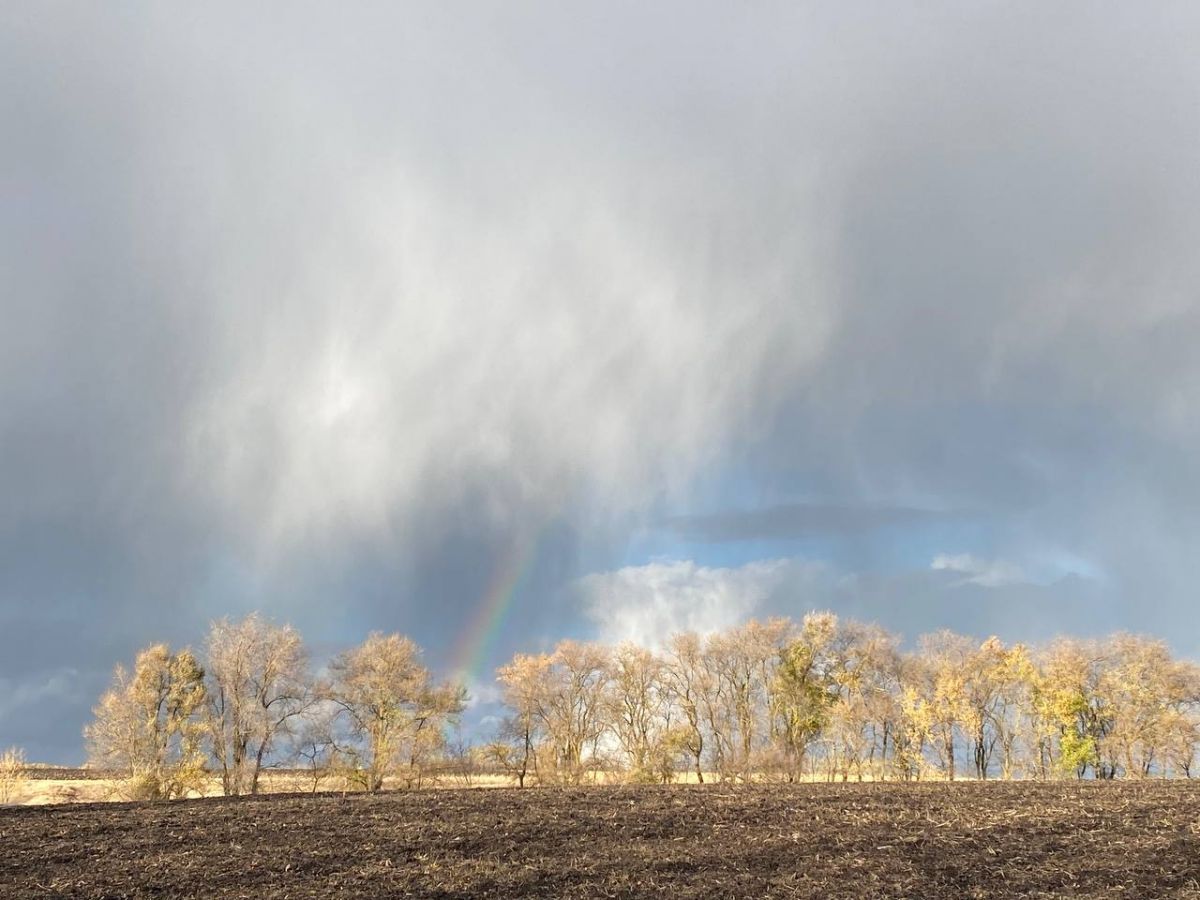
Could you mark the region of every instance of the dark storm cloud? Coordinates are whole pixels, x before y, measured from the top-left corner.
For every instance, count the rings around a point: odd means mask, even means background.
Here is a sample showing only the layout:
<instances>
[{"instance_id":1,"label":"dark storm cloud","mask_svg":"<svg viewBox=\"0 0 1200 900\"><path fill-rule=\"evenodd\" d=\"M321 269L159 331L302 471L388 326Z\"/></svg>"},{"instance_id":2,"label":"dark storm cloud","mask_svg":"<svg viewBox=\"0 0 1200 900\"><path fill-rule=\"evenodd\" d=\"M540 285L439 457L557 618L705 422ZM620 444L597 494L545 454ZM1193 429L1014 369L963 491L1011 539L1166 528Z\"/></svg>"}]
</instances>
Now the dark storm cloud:
<instances>
[{"instance_id":1,"label":"dark storm cloud","mask_svg":"<svg viewBox=\"0 0 1200 900\"><path fill-rule=\"evenodd\" d=\"M1200 480L1197 239L1200 235L1197 14L1191 5L1101 10L1089 5L887 5L865 15L828 5L766 4L732 17L717 4L482 4L467 15L440 5L203 7L33 5L0 13L0 610L0 686L25 709L0 702L0 743L27 743L34 755L77 756L79 719L112 663L150 640L197 641L207 618L259 607L330 646L373 628L404 628L433 650L451 646L499 567L519 554L525 575L496 653L587 626L565 585L618 564L629 533L675 516L674 530L694 540L930 529L924 510L969 509L987 521L992 548L940 546L935 553L1085 560L1104 576L1092 607L1105 622L1181 623L1190 602ZM883 603L904 632L990 620L996 592L1058 590L959 583L932 591L948 605ZM726 480L746 487L727 507L764 512L699 517ZM74 712L54 721L27 712L50 695ZM830 602L892 594L859 581Z\"/></svg>"}]
</instances>

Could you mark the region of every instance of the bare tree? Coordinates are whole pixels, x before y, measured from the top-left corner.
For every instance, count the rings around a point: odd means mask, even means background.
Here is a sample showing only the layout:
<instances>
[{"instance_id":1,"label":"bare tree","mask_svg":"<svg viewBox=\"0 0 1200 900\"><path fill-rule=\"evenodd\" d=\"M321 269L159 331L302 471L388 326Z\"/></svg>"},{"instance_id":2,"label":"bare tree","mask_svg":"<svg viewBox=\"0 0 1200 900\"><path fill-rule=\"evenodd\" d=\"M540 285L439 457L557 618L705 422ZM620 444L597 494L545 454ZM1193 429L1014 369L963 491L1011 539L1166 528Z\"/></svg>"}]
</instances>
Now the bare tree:
<instances>
[{"instance_id":1,"label":"bare tree","mask_svg":"<svg viewBox=\"0 0 1200 900\"><path fill-rule=\"evenodd\" d=\"M611 689L607 694L608 705L605 711L611 721L613 731L627 759L629 777L638 782L655 782L663 780L665 770L676 746L667 747L671 726L671 703L664 662L651 651L626 642L615 649L611 662Z\"/></svg>"},{"instance_id":2,"label":"bare tree","mask_svg":"<svg viewBox=\"0 0 1200 900\"><path fill-rule=\"evenodd\" d=\"M1131 778L1144 778L1169 766L1168 747L1173 746L1177 762L1183 762L1181 738L1187 735L1187 725L1195 700L1194 666L1173 660L1165 642L1133 635L1117 634L1106 640L1105 667L1098 683L1111 728L1107 736L1107 749L1114 769Z\"/></svg>"},{"instance_id":3,"label":"bare tree","mask_svg":"<svg viewBox=\"0 0 1200 900\"><path fill-rule=\"evenodd\" d=\"M705 704L706 680L702 640L693 631L672 635L667 644L667 654L664 666L664 676L672 705L678 710L681 720L674 731L675 745L691 759L698 782L704 784L703 759L706 746L703 708Z\"/></svg>"},{"instance_id":4,"label":"bare tree","mask_svg":"<svg viewBox=\"0 0 1200 900\"><path fill-rule=\"evenodd\" d=\"M473 786L475 777L478 773L481 756L481 751L456 728L454 739L448 742L445 751L446 773L460 784L466 787Z\"/></svg>"},{"instance_id":5,"label":"bare tree","mask_svg":"<svg viewBox=\"0 0 1200 900\"><path fill-rule=\"evenodd\" d=\"M713 636L708 641L705 656L709 671L715 678L715 706L718 711L711 719L714 740L721 762L718 771L722 778L736 778L747 781L753 778L757 749L764 744L769 746L776 726L776 718L773 714L775 674L783 648L791 641L793 624L786 619L773 619L763 623L752 620L744 625Z\"/></svg>"},{"instance_id":6,"label":"bare tree","mask_svg":"<svg viewBox=\"0 0 1200 900\"><path fill-rule=\"evenodd\" d=\"M378 792L383 786L386 775L401 774L407 785L420 785L423 763L444 744L444 728L465 706L465 691L458 685L435 683L429 671L420 662L420 648L406 636L372 633L363 644L336 657L330 665L330 697L342 710L349 738L341 750L356 762L355 769L365 789Z\"/></svg>"},{"instance_id":7,"label":"bare tree","mask_svg":"<svg viewBox=\"0 0 1200 900\"><path fill-rule=\"evenodd\" d=\"M537 746L544 732L544 707L543 694L546 689L551 661L548 655L537 656L518 654L510 663L497 671L497 679L503 688L503 699L511 714L502 720L495 739L489 746L488 755L523 787L530 775L537 775Z\"/></svg>"},{"instance_id":8,"label":"bare tree","mask_svg":"<svg viewBox=\"0 0 1200 900\"><path fill-rule=\"evenodd\" d=\"M1036 746L1036 712L1033 705L1033 693L1037 672L1028 648L1021 643L1001 650L992 659L997 687L988 715L991 727L1000 750L1000 777L1006 780L1015 778L1022 755L1032 763ZM1033 773L1036 767L1029 765L1029 772Z\"/></svg>"},{"instance_id":9,"label":"bare tree","mask_svg":"<svg viewBox=\"0 0 1200 900\"><path fill-rule=\"evenodd\" d=\"M962 728L965 702L965 684L968 668L974 649L971 639L945 630L921 637L919 647L927 665L919 671L926 677L920 687L928 716L929 732L943 772L947 779L953 781L956 776L956 739Z\"/></svg>"},{"instance_id":10,"label":"bare tree","mask_svg":"<svg viewBox=\"0 0 1200 900\"><path fill-rule=\"evenodd\" d=\"M261 773L280 740L286 737L291 724L315 701L305 648L300 635L289 626L275 626L255 613L234 624L225 618L212 624L207 643L208 719L212 752L221 772L223 792L227 795L255 794L259 791Z\"/></svg>"},{"instance_id":11,"label":"bare tree","mask_svg":"<svg viewBox=\"0 0 1200 900\"><path fill-rule=\"evenodd\" d=\"M172 799L202 789L205 777L203 741L205 730L202 714L206 696L203 670L189 649L173 653L166 644L156 644L138 653L132 673L118 664L114 672L113 683L93 711L96 719L84 730L92 759L102 766L124 773L128 794L139 799Z\"/></svg>"},{"instance_id":12,"label":"bare tree","mask_svg":"<svg viewBox=\"0 0 1200 900\"><path fill-rule=\"evenodd\" d=\"M334 720L339 708L331 708L331 703L318 701L308 707L288 733L290 758L300 765L305 773L305 782L310 792L315 793L342 769L343 760L334 731Z\"/></svg>"},{"instance_id":13,"label":"bare tree","mask_svg":"<svg viewBox=\"0 0 1200 900\"><path fill-rule=\"evenodd\" d=\"M838 699L830 715L837 750L842 762L841 775L845 781L852 771L860 782L868 773L873 779L886 777L886 756L893 749L898 719L899 658L895 637L876 625L849 621L841 623L826 653L831 659L826 665Z\"/></svg>"},{"instance_id":14,"label":"bare tree","mask_svg":"<svg viewBox=\"0 0 1200 900\"><path fill-rule=\"evenodd\" d=\"M604 715L606 696L610 681L609 651L605 646L568 640L560 643L542 670L545 680L543 688L538 694L538 715L544 725L550 745L551 772L556 779L572 783L582 782L588 765L597 761L599 740L608 728ZM544 779L549 773L543 770L541 774Z\"/></svg>"}]
</instances>

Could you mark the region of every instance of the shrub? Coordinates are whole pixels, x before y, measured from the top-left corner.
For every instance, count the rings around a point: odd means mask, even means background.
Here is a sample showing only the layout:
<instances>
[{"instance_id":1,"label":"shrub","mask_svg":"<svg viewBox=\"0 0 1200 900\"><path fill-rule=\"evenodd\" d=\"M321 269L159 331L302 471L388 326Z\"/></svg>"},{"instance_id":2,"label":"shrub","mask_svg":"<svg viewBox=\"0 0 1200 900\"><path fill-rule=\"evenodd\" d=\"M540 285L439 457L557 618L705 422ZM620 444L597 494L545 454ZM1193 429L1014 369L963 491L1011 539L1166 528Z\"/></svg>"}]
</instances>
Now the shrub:
<instances>
[{"instance_id":1,"label":"shrub","mask_svg":"<svg viewBox=\"0 0 1200 900\"><path fill-rule=\"evenodd\" d=\"M24 752L20 748L13 747L0 754L0 804L7 804L12 803L22 790L24 785L29 779L29 767L26 761Z\"/></svg>"}]
</instances>

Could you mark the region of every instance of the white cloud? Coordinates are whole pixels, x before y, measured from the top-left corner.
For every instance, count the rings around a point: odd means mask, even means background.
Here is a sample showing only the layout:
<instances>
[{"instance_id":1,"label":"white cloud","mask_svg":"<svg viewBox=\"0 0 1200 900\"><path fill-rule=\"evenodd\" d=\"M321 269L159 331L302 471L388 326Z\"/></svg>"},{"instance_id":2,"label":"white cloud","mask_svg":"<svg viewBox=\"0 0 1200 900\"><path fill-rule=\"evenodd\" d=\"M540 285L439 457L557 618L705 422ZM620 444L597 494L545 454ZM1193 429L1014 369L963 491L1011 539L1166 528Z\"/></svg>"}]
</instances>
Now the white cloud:
<instances>
[{"instance_id":1,"label":"white cloud","mask_svg":"<svg viewBox=\"0 0 1200 900\"><path fill-rule=\"evenodd\" d=\"M465 686L467 691L467 708L471 709L480 706L486 707L500 703L503 698L502 690L494 679L490 680L471 677L466 680Z\"/></svg>"},{"instance_id":2,"label":"white cloud","mask_svg":"<svg viewBox=\"0 0 1200 900\"><path fill-rule=\"evenodd\" d=\"M327 199L331 237L312 236L321 251L291 266L295 293L266 315L247 318L239 301L229 315L225 382L191 411L188 469L227 515L259 540L282 547L307 534L383 533L430 503L453 506L459 493L484 486L489 499L483 515L501 521L516 508L556 509L584 482L619 511L664 488L680 488L745 422L748 409L761 414L763 385L789 385L817 354L828 317L819 287L794 300L795 283L813 286L816 266L805 249L747 254L710 282L695 279L707 262L707 243L670 239L698 202L712 221L739 217L736 196L700 196L700 183L639 198L637 210L618 200L621 183L642 183L646 173L609 167L569 190L534 172L482 208L480 200L428 173L408 176L385 166ZM284 274L246 261L251 284L284 280Z\"/></svg>"},{"instance_id":3,"label":"white cloud","mask_svg":"<svg viewBox=\"0 0 1200 900\"><path fill-rule=\"evenodd\" d=\"M975 584L986 587L995 587L1012 584L1027 583L1031 580L1022 567L1010 561L1000 559L988 560L977 557L971 554L938 554L929 565L932 570L959 573L965 576L959 584Z\"/></svg>"},{"instance_id":4,"label":"white cloud","mask_svg":"<svg viewBox=\"0 0 1200 900\"><path fill-rule=\"evenodd\" d=\"M783 579L791 563L786 560L755 561L736 568L709 568L690 561L659 561L586 576L577 583L583 595L585 613L598 627L598 638L609 642L632 641L645 646L657 646L673 633L686 630L709 633L732 626L752 616Z\"/></svg>"}]
</instances>

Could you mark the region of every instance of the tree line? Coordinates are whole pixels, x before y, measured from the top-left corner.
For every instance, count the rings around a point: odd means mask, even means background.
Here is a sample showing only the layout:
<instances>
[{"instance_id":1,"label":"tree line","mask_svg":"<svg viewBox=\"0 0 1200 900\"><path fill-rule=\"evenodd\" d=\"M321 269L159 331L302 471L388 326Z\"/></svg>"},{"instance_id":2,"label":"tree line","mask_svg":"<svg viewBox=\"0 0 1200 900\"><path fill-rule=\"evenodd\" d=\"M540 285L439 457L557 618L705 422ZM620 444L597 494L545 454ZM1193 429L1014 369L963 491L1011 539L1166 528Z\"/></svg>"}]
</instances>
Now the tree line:
<instances>
[{"instance_id":1,"label":"tree line","mask_svg":"<svg viewBox=\"0 0 1200 900\"><path fill-rule=\"evenodd\" d=\"M468 699L462 685L437 680L421 660L421 649L407 637L374 633L315 672L300 634L257 616L214 622L200 654L157 644L140 651L131 669L119 665L84 734L93 764L122 774L127 796L151 799L187 796L218 777L225 795L258 794L265 769L283 767L305 772L314 791L332 774L343 786L373 791L388 785L413 786L450 763L505 774L520 786L620 779L636 782L709 781L885 780L1090 777L1099 779L1192 776L1200 732L1200 666L1173 658L1164 642L1125 633L1101 639L1059 639L1039 648L941 631L920 638L910 650L883 628L823 613L750 622L713 634L678 633L657 648L564 640L548 653L518 654L496 672L504 711L478 746L451 743L451 732Z\"/></svg>"},{"instance_id":2,"label":"tree line","mask_svg":"<svg viewBox=\"0 0 1200 900\"><path fill-rule=\"evenodd\" d=\"M319 676L314 675L302 637L291 626L276 626L254 613L238 623L224 620L213 623L202 655L157 644L140 651L131 670L119 665L84 734L92 764L122 773L126 795L141 799L169 799L203 791L215 771L225 795L258 794L266 767L301 766L310 774L314 791L325 776L335 772L351 786L378 791L390 776L408 785L419 780L430 761L445 750L446 729L464 708L466 692L458 685L437 682L420 660L421 649L406 636L372 633L362 645L337 655Z\"/></svg>"},{"instance_id":3,"label":"tree line","mask_svg":"<svg viewBox=\"0 0 1200 900\"><path fill-rule=\"evenodd\" d=\"M807 614L799 623L785 618L750 622L716 634L679 633L657 650L626 643L615 647L565 641L550 653L517 656L497 673L508 712L489 754L519 782L581 782L597 769L617 770L633 781L671 782L686 772L694 781L907 780L930 778L1192 777L1200 732L1200 666L1173 658L1164 642L1122 633L1098 640L1060 639L1038 649L990 638L982 641L946 631L924 636L906 653L899 638L878 626L842 619L828 612Z\"/></svg>"}]
</instances>

